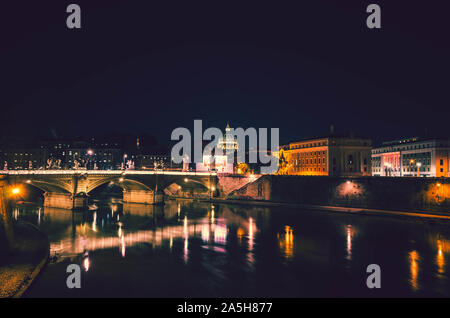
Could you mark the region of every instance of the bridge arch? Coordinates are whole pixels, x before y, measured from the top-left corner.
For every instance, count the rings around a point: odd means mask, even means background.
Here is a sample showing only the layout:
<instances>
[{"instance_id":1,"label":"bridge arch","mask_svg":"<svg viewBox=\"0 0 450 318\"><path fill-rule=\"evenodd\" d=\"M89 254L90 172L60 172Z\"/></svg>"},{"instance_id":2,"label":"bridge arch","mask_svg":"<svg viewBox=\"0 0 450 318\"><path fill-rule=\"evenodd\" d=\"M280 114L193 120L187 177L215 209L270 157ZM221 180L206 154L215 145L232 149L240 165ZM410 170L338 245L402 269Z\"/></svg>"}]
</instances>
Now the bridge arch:
<instances>
[{"instance_id":1,"label":"bridge arch","mask_svg":"<svg viewBox=\"0 0 450 318\"><path fill-rule=\"evenodd\" d=\"M21 180L14 183L16 184L29 185L42 191L45 193L51 193L49 192L70 194L71 192L69 188L67 186L53 182L49 182L41 180L35 180L31 179L29 180Z\"/></svg>"},{"instance_id":2,"label":"bridge arch","mask_svg":"<svg viewBox=\"0 0 450 318\"><path fill-rule=\"evenodd\" d=\"M129 191L133 190L150 191L154 191L151 187L140 181L125 177L121 177L113 176L115 177L110 177L99 180L92 183L87 186L86 193L89 193L99 187L105 184L112 182L117 186L118 186L124 190Z\"/></svg>"}]
</instances>

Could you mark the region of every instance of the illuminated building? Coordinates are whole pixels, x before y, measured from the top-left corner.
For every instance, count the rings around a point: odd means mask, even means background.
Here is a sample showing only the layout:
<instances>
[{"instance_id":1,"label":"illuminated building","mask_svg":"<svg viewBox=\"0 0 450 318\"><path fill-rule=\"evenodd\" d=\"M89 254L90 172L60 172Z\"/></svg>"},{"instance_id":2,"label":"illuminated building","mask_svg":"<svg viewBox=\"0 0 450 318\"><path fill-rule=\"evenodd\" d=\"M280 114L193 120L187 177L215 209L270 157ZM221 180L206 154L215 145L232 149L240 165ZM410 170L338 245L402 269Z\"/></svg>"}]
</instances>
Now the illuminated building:
<instances>
[{"instance_id":1,"label":"illuminated building","mask_svg":"<svg viewBox=\"0 0 450 318\"><path fill-rule=\"evenodd\" d=\"M344 136L330 135L330 136L307 139L290 143L280 148L280 156L283 167L280 169L284 170L279 174L296 175L335 176L367 176L371 175L370 163L371 147L371 140L364 138L358 138L351 136Z\"/></svg>"},{"instance_id":2,"label":"illuminated building","mask_svg":"<svg viewBox=\"0 0 450 318\"><path fill-rule=\"evenodd\" d=\"M46 152L44 149L34 148L9 148L0 152L1 167L2 169L6 168L10 170L19 170L38 169L45 166L46 156ZM7 163L5 167L5 162Z\"/></svg>"},{"instance_id":3,"label":"illuminated building","mask_svg":"<svg viewBox=\"0 0 450 318\"><path fill-rule=\"evenodd\" d=\"M450 147L450 140L443 138L424 138L415 137L406 139L384 142L381 147L372 149L372 176L391 176L395 177L412 176L437 177L450 177L449 167Z\"/></svg>"},{"instance_id":4,"label":"illuminated building","mask_svg":"<svg viewBox=\"0 0 450 318\"><path fill-rule=\"evenodd\" d=\"M197 171L214 171L222 173L233 173L235 164L237 162L236 157L238 148L239 150L237 139L235 135L231 131L229 124L227 124L223 137L219 139L218 144L218 148L222 149L223 154L219 155L203 155L203 163L197 163L196 168Z\"/></svg>"}]
</instances>

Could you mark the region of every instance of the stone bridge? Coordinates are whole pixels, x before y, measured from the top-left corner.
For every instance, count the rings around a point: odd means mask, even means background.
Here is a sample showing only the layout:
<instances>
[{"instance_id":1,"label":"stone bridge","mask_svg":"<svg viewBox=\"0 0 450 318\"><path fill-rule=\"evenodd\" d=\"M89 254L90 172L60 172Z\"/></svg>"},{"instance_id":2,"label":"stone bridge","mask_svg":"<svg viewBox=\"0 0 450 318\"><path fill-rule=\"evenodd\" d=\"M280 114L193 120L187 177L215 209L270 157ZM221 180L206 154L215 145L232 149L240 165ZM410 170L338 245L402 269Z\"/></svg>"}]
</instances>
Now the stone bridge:
<instances>
[{"instance_id":1,"label":"stone bridge","mask_svg":"<svg viewBox=\"0 0 450 318\"><path fill-rule=\"evenodd\" d=\"M216 173L204 172L158 171L147 171L129 170L125 171L105 170L19 170L15 171L0 171L0 175L7 179L10 186L25 184L41 189L44 193L44 206L72 209L87 207L87 198L90 192L102 185L112 183L123 189L123 201L131 203L157 204L163 202L164 190L170 186L180 189L196 187L207 193L212 197L217 191L218 178Z\"/></svg>"}]
</instances>

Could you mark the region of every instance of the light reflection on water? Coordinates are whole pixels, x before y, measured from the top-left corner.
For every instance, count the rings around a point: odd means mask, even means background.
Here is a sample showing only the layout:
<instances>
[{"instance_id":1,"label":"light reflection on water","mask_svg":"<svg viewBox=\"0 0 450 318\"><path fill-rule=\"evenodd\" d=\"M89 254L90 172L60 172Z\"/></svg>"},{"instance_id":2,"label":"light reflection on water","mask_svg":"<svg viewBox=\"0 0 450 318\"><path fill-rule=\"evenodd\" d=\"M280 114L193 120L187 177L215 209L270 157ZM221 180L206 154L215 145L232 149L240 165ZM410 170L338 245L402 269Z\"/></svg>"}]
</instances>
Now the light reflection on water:
<instances>
[{"instance_id":1,"label":"light reflection on water","mask_svg":"<svg viewBox=\"0 0 450 318\"><path fill-rule=\"evenodd\" d=\"M412 296L417 295L450 296L450 282L448 278L446 259L450 250L450 224L429 223L425 224L421 221L347 215L316 211L301 211L285 208L247 207L219 204L167 201L165 207L111 202L101 205L97 211L74 212L56 209L29 206L13 209L14 217L36 223L50 238L51 255L57 255L57 261L50 264L31 291L29 296L71 296L69 291L56 289L53 295L45 286L49 284L57 286L52 280L61 273L64 280L64 265L71 262L78 262L95 285L108 284L109 288L85 289L79 296L95 297L106 296L108 290L116 296L278 296L289 297L312 296ZM365 288L366 266L372 263L380 264L382 273L382 288L375 294ZM155 280L163 286L158 290L151 287ZM165 282L172 279L176 281L176 286ZM120 276L120 286L113 283ZM168 277L167 266L173 269ZM105 283L105 277L111 278Z\"/></svg>"}]
</instances>

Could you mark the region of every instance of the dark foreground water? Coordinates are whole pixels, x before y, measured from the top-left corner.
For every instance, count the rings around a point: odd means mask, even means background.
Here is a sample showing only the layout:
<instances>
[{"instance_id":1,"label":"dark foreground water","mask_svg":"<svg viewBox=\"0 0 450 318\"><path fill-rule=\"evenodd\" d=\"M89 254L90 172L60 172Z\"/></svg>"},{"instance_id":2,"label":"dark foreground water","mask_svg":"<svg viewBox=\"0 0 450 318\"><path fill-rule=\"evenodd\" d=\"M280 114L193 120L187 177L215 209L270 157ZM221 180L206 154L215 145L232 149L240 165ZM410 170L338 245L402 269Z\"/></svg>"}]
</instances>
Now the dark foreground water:
<instances>
[{"instance_id":1,"label":"dark foreground water","mask_svg":"<svg viewBox=\"0 0 450 318\"><path fill-rule=\"evenodd\" d=\"M450 222L423 220L423 219L380 217L276 207L252 207L248 206L170 201L163 207L121 204L113 199L102 203L97 211L76 212L31 206L18 208L14 212L15 217L36 223L49 237L52 257L56 252L57 260L47 266L27 293L28 297L276 297L317 297L450 296L449 262L450 252ZM373 263L381 266L381 289L369 290L366 285L366 267ZM71 263L79 264L82 269L80 289L68 289L66 267Z\"/></svg>"}]
</instances>

